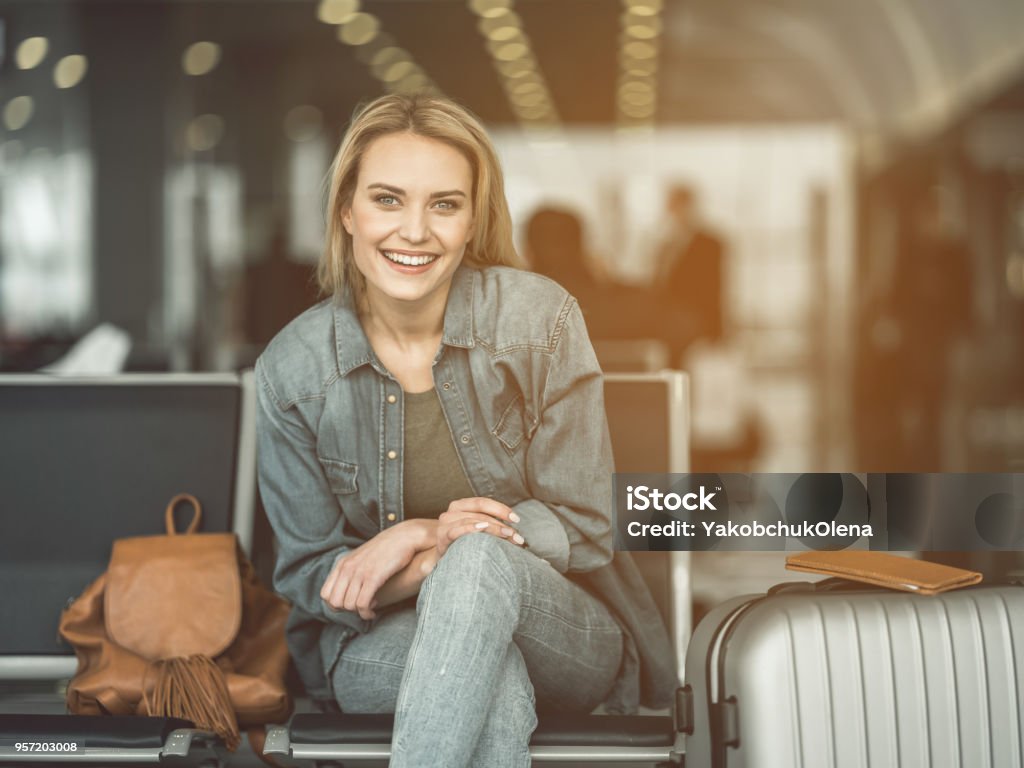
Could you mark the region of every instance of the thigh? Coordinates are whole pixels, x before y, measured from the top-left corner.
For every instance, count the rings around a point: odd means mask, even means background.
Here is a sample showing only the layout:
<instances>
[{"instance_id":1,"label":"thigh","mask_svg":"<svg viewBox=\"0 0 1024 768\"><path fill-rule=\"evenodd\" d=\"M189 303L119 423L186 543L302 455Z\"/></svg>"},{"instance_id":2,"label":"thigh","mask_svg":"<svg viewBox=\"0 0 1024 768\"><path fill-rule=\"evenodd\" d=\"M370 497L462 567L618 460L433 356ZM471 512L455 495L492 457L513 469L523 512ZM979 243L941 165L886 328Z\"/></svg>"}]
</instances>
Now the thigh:
<instances>
[{"instance_id":1,"label":"thigh","mask_svg":"<svg viewBox=\"0 0 1024 768\"><path fill-rule=\"evenodd\" d=\"M523 594L520 620L513 638L524 658L536 695L538 708L588 712L604 701L614 682L620 666L623 647L623 632L603 603L556 571L551 565L528 552L516 549L512 555L521 561L527 578Z\"/></svg>"},{"instance_id":2,"label":"thigh","mask_svg":"<svg viewBox=\"0 0 1024 768\"><path fill-rule=\"evenodd\" d=\"M400 685L415 633L417 620L415 607L407 606L382 615L369 632L353 637L345 646L331 674L336 699L343 712L356 713L394 713Z\"/></svg>"}]
</instances>

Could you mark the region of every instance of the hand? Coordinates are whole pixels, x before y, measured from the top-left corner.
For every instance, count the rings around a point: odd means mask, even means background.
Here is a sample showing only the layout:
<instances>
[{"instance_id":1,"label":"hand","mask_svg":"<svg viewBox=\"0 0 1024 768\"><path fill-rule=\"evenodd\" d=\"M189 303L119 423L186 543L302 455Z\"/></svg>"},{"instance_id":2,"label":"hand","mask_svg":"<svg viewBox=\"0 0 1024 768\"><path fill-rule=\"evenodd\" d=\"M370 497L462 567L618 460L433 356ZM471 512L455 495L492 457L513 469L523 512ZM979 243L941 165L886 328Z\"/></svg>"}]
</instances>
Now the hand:
<instances>
[{"instance_id":1,"label":"hand","mask_svg":"<svg viewBox=\"0 0 1024 768\"><path fill-rule=\"evenodd\" d=\"M332 609L357 611L362 619L375 618L376 595L381 586L410 563L420 550L434 548L433 529L439 525L434 520L407 520L386 529L339 559L332 569L320 591L320 596Z\"/></svg>"},{"instance_id":2,"label":"hand","mask_svg":"<svg viewBox=\"0 0 1024 768\"><path fill-rule=\"evenodd\" d=\"M526 546L525 540L511 525L520 522L519 516L505 504L486 497L473 497L453 501L445 512L439 516L436 532L436 545L439 555L443 555L452 542L466 534L481 532L503 538L519 546Z\"/></svg>"}]
</instances>

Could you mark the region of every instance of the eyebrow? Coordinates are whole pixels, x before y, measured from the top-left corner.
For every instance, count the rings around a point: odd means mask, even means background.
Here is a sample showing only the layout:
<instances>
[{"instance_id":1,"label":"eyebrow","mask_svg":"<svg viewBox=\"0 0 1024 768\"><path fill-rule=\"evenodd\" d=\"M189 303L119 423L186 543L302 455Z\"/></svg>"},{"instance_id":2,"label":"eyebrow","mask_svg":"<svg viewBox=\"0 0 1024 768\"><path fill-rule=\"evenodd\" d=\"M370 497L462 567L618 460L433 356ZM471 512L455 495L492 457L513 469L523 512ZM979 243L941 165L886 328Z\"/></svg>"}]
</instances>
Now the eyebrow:
<instances>
[{"instance_id":1,"label":"eyebrow","mask_svg":"<svg viewBox=\"0 0 1024 768\"><path fill-rule=\"evenodd\" d=\"M405 195L406 191L400 188L391 185L380 183L368 184L367 189L378 189L400 195ZM467 197L466 193L458 189L453 190L439 191L431 194L428 199L435 199L445 197L456 196Z\"/></svg>"}]
</instances>

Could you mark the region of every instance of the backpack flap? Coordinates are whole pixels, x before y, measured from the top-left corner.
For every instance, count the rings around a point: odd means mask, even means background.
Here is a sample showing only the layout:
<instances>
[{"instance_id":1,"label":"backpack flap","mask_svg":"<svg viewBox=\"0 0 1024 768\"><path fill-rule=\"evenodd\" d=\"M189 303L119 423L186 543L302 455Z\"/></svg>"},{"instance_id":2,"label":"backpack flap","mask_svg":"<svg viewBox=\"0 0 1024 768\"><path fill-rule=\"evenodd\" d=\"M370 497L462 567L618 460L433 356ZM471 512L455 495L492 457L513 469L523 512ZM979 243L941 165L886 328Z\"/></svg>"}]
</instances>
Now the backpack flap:
<instances>
[{"instance_id":1,"label":"backpack flap","mask_svg":"<svg viewBox=\"0 0 1024 768\"><path fill-rule=\"evenodd\" d=\"M112 641L150 661L200 654L212 659L225 652L238 635L242 614L242 596L235 535L230 533L194 534L198 518L184 535L175 534L172 517L168 513L168 535L122 539L115 541L108 570L104 602L105 625Z\"/></svg>"}]
</instances>

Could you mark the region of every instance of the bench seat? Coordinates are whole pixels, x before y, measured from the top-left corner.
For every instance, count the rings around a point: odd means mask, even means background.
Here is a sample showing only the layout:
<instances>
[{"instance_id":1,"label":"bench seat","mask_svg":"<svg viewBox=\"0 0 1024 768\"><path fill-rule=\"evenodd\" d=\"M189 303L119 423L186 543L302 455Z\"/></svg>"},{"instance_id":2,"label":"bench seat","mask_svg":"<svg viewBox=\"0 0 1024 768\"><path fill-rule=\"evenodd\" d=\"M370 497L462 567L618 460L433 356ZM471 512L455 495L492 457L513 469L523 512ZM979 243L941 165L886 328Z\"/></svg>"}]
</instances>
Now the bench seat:
<instances>
[{"instance_id":1,"label":"bench seat","mask_svg":"<svg viewBox=\"0 0 1024 768\"><path fill-rule=\"evenodd\" d=\"M539 724L531 739L530 750L533 760L609 762L640 761L662 762L670 760L677 736L671 716L539 715ZM390 755L393 715L351 714L298 714L289 725L270 727L264 753L270 755L278 755L302 760L387 759Z\"/></svg>"}]
</instances>

